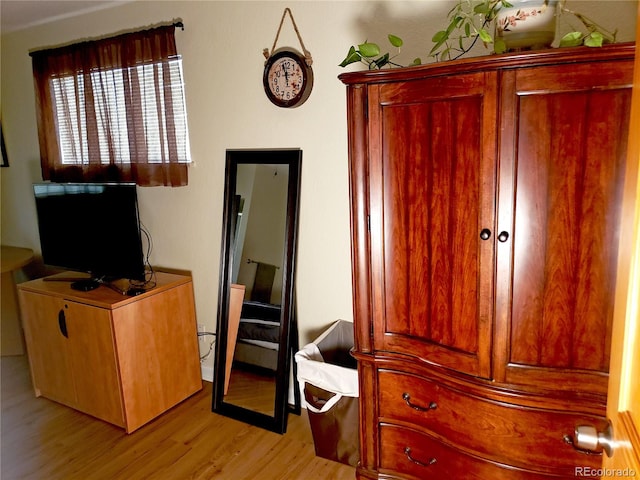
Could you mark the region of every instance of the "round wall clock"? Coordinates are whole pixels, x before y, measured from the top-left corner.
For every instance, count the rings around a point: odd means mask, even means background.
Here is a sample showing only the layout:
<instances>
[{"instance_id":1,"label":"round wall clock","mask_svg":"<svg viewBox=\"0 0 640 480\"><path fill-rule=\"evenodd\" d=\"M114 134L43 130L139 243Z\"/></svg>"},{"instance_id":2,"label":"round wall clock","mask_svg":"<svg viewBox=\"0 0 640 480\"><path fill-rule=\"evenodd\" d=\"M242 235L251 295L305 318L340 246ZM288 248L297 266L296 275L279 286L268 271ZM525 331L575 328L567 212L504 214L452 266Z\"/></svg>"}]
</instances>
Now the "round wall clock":
<instances>
[{"instance_id":1,"label":"round wall clock","mask_svg":"<svg viewBox=\"0 0 640 480\"><path fill-rule=\"evenodd\" d=\"M287 108L298 107L308 99L313 86L313 69L308 65L304 56L294 49L284 47L275 51L265 62L263 81L265 92L271 102L280 107Z\"/></svg>"}]
</instances>

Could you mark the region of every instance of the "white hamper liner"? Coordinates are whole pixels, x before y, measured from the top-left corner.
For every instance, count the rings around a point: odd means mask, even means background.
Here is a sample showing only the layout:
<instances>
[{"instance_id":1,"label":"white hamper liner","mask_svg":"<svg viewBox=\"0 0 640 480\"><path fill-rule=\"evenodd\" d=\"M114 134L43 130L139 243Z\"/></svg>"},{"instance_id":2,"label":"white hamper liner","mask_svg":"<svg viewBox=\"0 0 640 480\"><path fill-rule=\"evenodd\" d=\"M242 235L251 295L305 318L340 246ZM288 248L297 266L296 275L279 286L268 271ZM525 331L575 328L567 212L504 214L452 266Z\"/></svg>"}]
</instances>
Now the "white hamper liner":
<instances>
[{"instance_id":1,"label":"white hamper liner","mask_svg":"<svg viewBox=\"0 0 640 480\"><path fill-rule=\"evenodd\" d=\"M327 411L344 396L351 397L358 397L358 375L356 369L344 367L325 362L321 350L326 352L342 349L348 351L353 347L353 323L343 320L338 320L313 342L306 345L294 355L297 366L297 377L300 387L303 406L314 413L323 413ZM305 383L309 383L315 386L336 394L319 410L305 402L304 387Z\"/></svg>"}]
</instances>

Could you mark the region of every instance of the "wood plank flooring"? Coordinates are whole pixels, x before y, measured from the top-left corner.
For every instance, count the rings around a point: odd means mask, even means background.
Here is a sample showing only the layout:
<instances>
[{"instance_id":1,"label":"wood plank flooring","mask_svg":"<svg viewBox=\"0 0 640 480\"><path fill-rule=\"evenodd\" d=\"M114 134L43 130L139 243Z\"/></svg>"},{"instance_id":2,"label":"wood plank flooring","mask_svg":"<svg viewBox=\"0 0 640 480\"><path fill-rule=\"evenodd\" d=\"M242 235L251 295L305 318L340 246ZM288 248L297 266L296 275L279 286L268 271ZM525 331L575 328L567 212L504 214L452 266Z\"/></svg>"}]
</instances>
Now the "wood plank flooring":
<instances>
[{"instance_id":1,"label":"wood plank flooring","mask_svg":"<svg viewBox=\"0 0 640 480\"><path fill-rule=\"evenodd\" d=\"M350 480L355 478L355 468L316 457L306 411L300 416L290 415L287 434L279 435L215 414L211 412L211 384L206 382L203 390L129 436L121 429L43 398L34 398L27 359L23 356L1 357L0 476L1 480L113 480L126 479L181 480L186 479L259 480Z\"/></svg>"}]
</instances>

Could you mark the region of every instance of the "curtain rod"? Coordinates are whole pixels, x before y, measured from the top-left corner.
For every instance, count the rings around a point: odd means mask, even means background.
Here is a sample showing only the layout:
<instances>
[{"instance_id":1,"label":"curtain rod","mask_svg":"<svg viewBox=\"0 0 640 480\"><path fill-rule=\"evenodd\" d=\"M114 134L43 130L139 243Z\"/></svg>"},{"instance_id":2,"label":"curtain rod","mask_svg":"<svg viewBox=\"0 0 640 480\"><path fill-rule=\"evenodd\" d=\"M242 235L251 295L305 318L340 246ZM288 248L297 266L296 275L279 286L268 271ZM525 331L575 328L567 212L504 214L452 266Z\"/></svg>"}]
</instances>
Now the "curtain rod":
<instances>
[{"instance_id":1,"label":"curtain rod","mask_svg":"<svg viewBox=\"0 0 640 480\"><path fill-rule=\"evenodd\" d=\"M103 37L90 38L81 40L73 41L69 43L54 47L48 47L35 49L28 52L30 56L32 56L37 53L49 50L53 50L66 47L72 45L85 42L97 41L115 37L129 33L135 33L141 30L133 30L129 32L123 32L110 35ZM181 28L184 32L184 24L180 19L170 24L166 23L160 25L156 25L148 28L157 28L160 26L167 26L171 25L177 28Z\"/></svg>"}]
</instances>

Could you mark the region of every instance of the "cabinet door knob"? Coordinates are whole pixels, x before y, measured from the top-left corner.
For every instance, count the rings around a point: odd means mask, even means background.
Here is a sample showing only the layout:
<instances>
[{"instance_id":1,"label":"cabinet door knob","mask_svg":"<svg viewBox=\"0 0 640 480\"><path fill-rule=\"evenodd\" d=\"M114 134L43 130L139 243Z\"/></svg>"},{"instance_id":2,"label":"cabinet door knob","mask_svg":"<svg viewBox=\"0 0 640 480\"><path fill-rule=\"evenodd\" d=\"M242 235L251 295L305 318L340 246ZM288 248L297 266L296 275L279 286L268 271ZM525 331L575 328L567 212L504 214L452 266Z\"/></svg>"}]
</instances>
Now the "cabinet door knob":
<instances>
[{"instance_id":1,"label":"cabinet door knob","mask_svg":"<svg viewBox=\"0 0 640 480\"><path fill-rule=\"evenodd\" d=\"M60 310L58 316L58 320L60 331L64 337L68 338L68 334L67 330L66 319L64 310Z\"/></svg>"},{"instance_id":2,"label":"cabinet door knob","mask_svg":"<svg viewBox=\"0 0 640 480\"><path fill-rule=\"evenodd\" d=\"M509 237L509 236L508 232L504 231L498 235L498 240L503 243L507 241Z\"/></svg>"},{"instance_id":3,"label":"cabinet door knob","mask_svg":"<svg viewBox=\"0 0 640 480\"><path fill-rule=\"evenodd\" d=\"M485 228L481 230L480 234L480 238L483 240L487 240L489 239L491 235L491 231L489 229Z\"/></svg>"}]
</instances>

